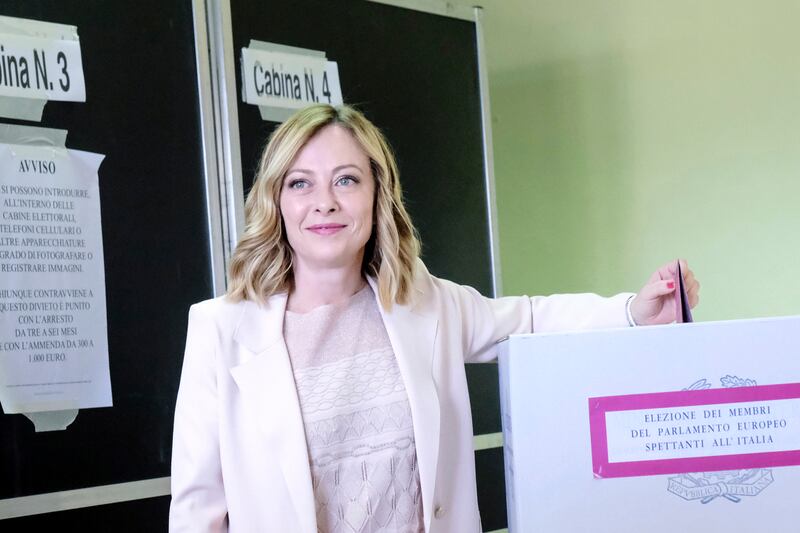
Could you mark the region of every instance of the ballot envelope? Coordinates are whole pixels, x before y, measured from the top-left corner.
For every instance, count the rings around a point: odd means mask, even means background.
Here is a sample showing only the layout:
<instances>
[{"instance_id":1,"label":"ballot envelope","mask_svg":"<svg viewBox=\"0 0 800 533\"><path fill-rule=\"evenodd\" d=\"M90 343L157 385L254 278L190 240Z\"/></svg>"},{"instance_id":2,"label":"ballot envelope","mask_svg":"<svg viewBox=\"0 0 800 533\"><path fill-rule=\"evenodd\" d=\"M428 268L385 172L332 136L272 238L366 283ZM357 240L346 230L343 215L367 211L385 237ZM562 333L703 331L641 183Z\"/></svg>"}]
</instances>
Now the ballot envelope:
<instances>
[{"instance_id":1,"label":"ballot envelope","mask_svg":"<svg viewBox=\"0 0 800 533\"><path fill-rule=\"evenodd\" d=\"M512 336L500 344L499 367L509 533L562 532L800 532L800 317L773 318Z\"/></svg>"}]
</instances>

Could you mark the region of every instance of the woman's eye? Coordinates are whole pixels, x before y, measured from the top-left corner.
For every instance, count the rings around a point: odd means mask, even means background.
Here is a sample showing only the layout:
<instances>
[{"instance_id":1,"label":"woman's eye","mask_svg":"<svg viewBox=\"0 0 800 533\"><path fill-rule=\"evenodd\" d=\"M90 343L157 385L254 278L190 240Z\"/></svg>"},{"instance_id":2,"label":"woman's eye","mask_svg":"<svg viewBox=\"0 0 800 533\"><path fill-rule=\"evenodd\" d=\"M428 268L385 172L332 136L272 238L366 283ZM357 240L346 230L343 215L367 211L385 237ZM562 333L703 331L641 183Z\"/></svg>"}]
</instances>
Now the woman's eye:
<instances>
[{"instance_id":1,"label":"woman's eye","mask_svg":"<svg viewBox=\"0 0 800 533\"><path fill-rule=\"evenodd\" d=\"M337 185L348 186L357 183L357 179L355 177L351 176L343 176L336 181Z\"/></svg>"},{"instance_id":2,"label":"woman's eye","mask_svg":"<svg viewBox=\"0 0 800 533\"><path fill-rule=\"evenodd\" d=\"M306 188L309 184L304 180L296 179L298 180L291 180L288 185L288 188L297 190Z\"/></svg>"}]
</instances>

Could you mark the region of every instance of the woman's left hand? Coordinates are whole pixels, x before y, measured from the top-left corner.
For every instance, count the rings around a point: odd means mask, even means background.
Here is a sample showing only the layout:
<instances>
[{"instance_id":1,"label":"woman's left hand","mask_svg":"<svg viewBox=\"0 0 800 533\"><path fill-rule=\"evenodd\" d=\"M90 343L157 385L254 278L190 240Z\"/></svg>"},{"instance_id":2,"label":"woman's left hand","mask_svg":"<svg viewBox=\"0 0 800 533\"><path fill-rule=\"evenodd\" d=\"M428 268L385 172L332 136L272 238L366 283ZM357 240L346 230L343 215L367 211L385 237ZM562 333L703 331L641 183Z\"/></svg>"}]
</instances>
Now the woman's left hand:
<instances>
[{"instance_id":1,"label":"woman's left hand","mask_svg":"<svg viewBox=\"0 0 800 533\"><path fill-rule=\"evenodd\" d=\"M675 300L674 291L679 290L676 282L677 274L676 262L673 261L661 267L651 275L648 281L631 302L630 309L632 317L637 325L647 325L666 324L675 321L676 317ZM699 300L699 284L685 260L679 260L689 304L691 308L695 307Z\"/></svg>"}]
</instances>

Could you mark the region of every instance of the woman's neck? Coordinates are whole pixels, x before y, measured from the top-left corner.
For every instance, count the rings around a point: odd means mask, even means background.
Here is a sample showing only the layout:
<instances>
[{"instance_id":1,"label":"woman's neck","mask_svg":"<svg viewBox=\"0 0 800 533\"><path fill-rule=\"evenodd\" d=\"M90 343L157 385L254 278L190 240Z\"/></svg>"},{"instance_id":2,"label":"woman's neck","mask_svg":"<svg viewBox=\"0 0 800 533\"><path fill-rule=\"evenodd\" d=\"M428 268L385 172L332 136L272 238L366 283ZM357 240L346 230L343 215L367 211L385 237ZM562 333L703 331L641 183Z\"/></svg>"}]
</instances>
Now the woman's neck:
<instances>
[{"instance_id":1,"label":"woman's neck","mask_svg":"<svg viewBox=\"0 0 800 533\"><path fill-rule=\"evenodd\" d=\"M288 298L287 309L293 312L304 313L323 305L335 304L343 302L363 288L366 282L362 275L359 262L356 266L321 268L313 268L300 264L293 265L293 286Z\"/></svg>"}]
</instances>

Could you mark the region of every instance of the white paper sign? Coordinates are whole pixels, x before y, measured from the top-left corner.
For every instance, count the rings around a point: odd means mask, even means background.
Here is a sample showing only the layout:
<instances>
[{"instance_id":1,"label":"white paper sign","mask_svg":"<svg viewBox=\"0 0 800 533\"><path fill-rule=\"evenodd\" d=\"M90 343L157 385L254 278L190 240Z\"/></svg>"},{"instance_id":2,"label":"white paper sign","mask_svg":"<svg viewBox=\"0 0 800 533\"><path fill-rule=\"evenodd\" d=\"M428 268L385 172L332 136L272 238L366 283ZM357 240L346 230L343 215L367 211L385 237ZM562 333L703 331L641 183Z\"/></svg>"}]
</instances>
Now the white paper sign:
<instances>
[{"instance_id":1,"label":"white paper sign","mask_svg":"<svg viewBox=\"0 0 800 533\"><path fill-rule=\"evenodd\" d=\"M610 463L727 455L800 450L800 398L754 402L719 404L606 412L605 416L608 439L608 459Z\"/></svg>"},{"instance_id":2,"label":"white paper sign","mask_svg":"<svg viewBox=\"0 0 800 533\"><path fill-rule=\"evenodd\" d=\"M108 406L112 404L108 359L104 268L97 170L104 156L87 152L42 146L0 144L0 400L5 413L23 413Z\"/></svg>"},{"instance_id":3,"label":"white paper sign","mask_svg":"<svg viewBox=\"0 0 800 533\"><path fill-rule=\"evenodd\" d=\"M14 34L0 33L0 96L35 98L62 101L86 101L85 85L79 41L32 37Z\"/></svg>"},{"instance_id":4,"label":"white paper sign","mask_svg":"<svg viewBox=\"0 0 800 533\"><path fill-rule=\"evenodd\" d=\"M295 54L243 47L241 60L242 64L244 101L250 104L288 109L298 109L314 103L326 103L339 106L343 103L337 64L324 58L303 54Z\"/></svg>"}]
</instances>

